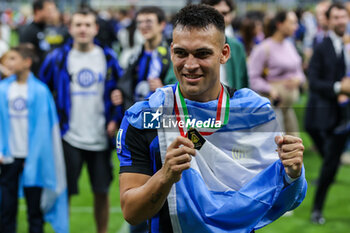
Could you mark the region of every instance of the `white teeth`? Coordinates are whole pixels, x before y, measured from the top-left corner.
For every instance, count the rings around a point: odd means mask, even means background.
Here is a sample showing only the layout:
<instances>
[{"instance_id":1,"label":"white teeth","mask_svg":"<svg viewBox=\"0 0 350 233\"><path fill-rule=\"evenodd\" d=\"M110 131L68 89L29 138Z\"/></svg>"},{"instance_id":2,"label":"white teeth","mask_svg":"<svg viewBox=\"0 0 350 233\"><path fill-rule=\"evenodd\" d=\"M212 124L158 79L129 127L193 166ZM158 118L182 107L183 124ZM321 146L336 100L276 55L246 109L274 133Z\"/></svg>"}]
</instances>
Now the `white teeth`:
<instances>
[{"instance_id":1,"label":"white teeth","mask_svg":"<svg viewBox=\"0 0 350 233\"><path fill-rule=\"evenodd\" d=\"M201 76L199 75L184 75L185 77L193 79L198 78Z\"/></svg>"}]
</instances>

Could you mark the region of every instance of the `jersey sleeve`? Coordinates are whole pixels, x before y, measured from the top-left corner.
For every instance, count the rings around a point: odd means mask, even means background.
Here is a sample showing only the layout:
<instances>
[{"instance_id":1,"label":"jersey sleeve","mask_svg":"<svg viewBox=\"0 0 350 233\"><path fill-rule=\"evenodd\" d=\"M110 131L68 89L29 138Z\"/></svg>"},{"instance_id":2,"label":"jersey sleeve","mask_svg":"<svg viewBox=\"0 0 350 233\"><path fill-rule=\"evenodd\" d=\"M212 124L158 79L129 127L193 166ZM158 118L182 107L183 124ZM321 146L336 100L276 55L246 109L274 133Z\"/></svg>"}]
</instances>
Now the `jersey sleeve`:
<instances>
[{"instance_id":1,"label":"jersey sleeve","mask_svg":"<svg viewBox=\"0 0 350 233\"><path fill-rule=\"evenodd\" d=\"M120 163L120 173L126 173L124 172L133 173L139 173L148 175L153 176L152 162L150 156L150 143L149 138L146 134L151 133L146 130L141 130L136 128L129 124L125 116L118 132L117 139L117 153Z\"/></svg>"}]
</instances>

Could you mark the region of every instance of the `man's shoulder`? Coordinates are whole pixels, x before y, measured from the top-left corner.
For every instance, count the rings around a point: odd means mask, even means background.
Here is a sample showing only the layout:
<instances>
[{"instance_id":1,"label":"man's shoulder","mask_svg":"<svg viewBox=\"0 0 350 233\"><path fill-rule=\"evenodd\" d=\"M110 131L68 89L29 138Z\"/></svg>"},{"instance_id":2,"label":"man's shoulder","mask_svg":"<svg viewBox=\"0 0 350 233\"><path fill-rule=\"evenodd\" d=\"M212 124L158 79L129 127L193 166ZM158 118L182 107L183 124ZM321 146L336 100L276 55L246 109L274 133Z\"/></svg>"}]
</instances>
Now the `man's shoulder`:
<instances>
[{"instance_id":1,"label":"man's shoulder","mask_svg":"<svg viewBox=\"0 0 350 233\"><path fill-rule=\"evenodd\" d=\"M35 23L33 22L22 26L19 31L21 36L25 36L27 34L34 34L39 32L42 31L41 28Z\"/></svg>"},{"instance_id":2,"label":"man's shoulder","mask_svg":"<svg viewBox=\"0 0 350 233\"><path fill-rule=\"evenodd\" d=\"M256 105L258 103L262 104L266 104L270 103L268 99L264 97L261 96L254 91L248 88L241 88L243 89L236 90L231 98L231 100L233 100L238 101L236 100L244 101L248 104L252 104Z\"/></svg>"},{"instance_id":3,"label":"man's shoulder","mask_svg":"<svg viewBox=\"0 0 350 233\"><path fill-rule=\"evenodd\" d=\"M144 129L144 119L145 115L155 113L159 107L163 106L165 98L165 92L168 91L174 91L176 86L176 84L171 84L157 89L155 93L154 93L147 99L146 100L137 102L133 105L125 112L124 119L128 121L130 124L136 128L140 129Z\"/></svg>"},{"instance_id":4,"label":"man's shoulder","mask_svg":"<svg viewBox=\"0 0 350 233\"><path fill-rule=\"evenodd\" d=\"M320 52L324 51L328 53L329 51L329 47L332 46L332 41L330 37L326 37L322 40L323 41L319 43L315 46L314 51L316 52Z\"/></svg>"},{"instance_id":5,"label":"man's shoulder","mask_svg":"<svg viewBox=\"0 0 350 233\"><path fill-rule=\"evenodd\" d=\"M95 46L96 46L100 49L101 49L104 54L107 58L116 59L117 59L117 53L111 48L107 46L102 46L98 44L95 44Z\"/></svg>"},{"instance_id":6,"label":"man's shoulder","mask_svg":"<svg viewBox=\"0 0 350 233\"><path fill-rule=\"evenodd\" d=\"M67 43L63 45L57 48L56 48L49 53L47 55L45 59L48 60L56 60L61 61L61 60L66 58L68 54L72 49L71 43Z\"/></svg>"},{"instance_id":7,"label":"man's shoulder","mask_svg":"<svg viewBox=\"0 0 350 233\"><path fill-rule=\"evenodd\" d=\"M259 95L253 91L247 88L243 88L236 91L230 99L230 116L229 123L227 129L235 130L240 129L249 129L263 124L269 122L275 118L275 114L269 100L266 98Z\"/></svg>"},{"instance_id":8,"label":"man's shoulder","mask_svg":"<svg viewBox=\"0 0 350 233\"><path fill-rule=\"evenodd\" d=\"M143 101L141 101L137 102L133 105L125 112L122 125L126 123L123 122L127 122L127 125L131 125L135 128L139 129L143 129L143 113L145 109L150 109L149 101L147 100Z\"/></svg>"}]
</instances>

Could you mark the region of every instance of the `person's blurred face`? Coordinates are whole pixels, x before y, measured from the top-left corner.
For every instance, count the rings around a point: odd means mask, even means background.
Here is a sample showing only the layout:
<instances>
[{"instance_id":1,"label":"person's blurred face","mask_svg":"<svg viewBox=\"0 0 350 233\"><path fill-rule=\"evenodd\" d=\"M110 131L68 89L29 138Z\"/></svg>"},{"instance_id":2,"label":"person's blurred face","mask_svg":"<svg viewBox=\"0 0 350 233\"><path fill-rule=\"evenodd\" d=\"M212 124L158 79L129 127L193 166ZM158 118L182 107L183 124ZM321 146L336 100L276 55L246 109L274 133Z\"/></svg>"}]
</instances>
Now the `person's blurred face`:
<instances>
[{"instance_id":1,"label":"person's blurred face","mask_svg":"<svg viewBox=\"0 0 350 233\"><path fill-rule=\"evenodd\" d=\"M208 29L190 29L177 26L173 32L173 41L171 45L171 57L173 64L175 74L180 85L180 89L184 97L193 100L202 102L212 100L217 98L217 91L220 90L220 64L225 64L230 55L230 48L228 44L225 44L225 38L223 33L218 30L213 26L208 27Z\"/></svg>"},{"instance_id":2,"label":"person's blurred face","mask_svg":"<svg viewBox=\"0 0 350 233\"><path fill-rule=\"evenodd\" d=\"M255 22L255 34L258 36L262 34L263 34L263 23L261 21L257 20Z\"/></svg>"},{"instance_id":3,"label":"person's blurred face","mask_svg":"<svg viewBox=\"0 0 350 233\"><path fill-rule=\"evenodd\" d=\"M338 36L343 36L345 33L348 21L349 20L347 11L344 9L339 9L335 7L331 10L329 17L328 23L329 29L333 30Z\"/></svg>"},{"instance_id":4,"label":"person's blurred face","mask_svg":"<svg viewBox=\"0 0 350 233\"><path fill-rule=\"evenodd\" d=\"M149 14L138 14L136 18L137 27L141 33L145 40L152 40L157 37L161 35L163 30L165 26L165 22L158 22L158 18L156 14L151 13Z\"/></svg>"},{"instance_id":5,"label":"person's blurred face","mask_svg":"<svg viewBox=\"0 0 350 233\"><path fill-rule=\"evenodd\" d=\"M13 74L17 74L21 72L25 69L30 68L30 64L27 63L31 60L30 59L26 59L21 56L17 51L10 50L6 55L3 60L3 65Z\"/></svg>"},{"instance_id":6,"label":"person's blurred face","mask_svg":"<svg viewBox=\"0 0 350 233\"><path fill-rule=\"evenodd\" d=\"M74 40L74 42L80 44L84 45L88 44L93 43L94 37L97 35L98 31L98 25L97 25L95 16L92 14L86 14L88 15L80 14L73 14L70 26L69 31Z\"/></svg>"},{"instance_id":7,"label":"person's blurred face","mask_svg":"<svg viewBox=\"0 0 350 233\"><path fill-rule=\"evenodd\" d=\"M60 17L61 15L59 11L57 10L59 9L52 9L51 15L49 20L48 23L50 25L59 25L60 23Z\"/></svg>"},{"instance_id":8,"label":"person's blurred face","mask_svg":"<svg viewBox=\"0 0 350 233\"><path fill-rule=\"evenodd\" d=\"M62 21L63 25L65 25L69 26L71 19L72 15L68 12L64 12L62 17L63 19L63 23Z\"/></svg>"},{"instance_id":9,"label":"person's blurred face","mask_svg":"<svg viewBox=\"0 0 350 233\"><path fill-rule=\"evenodd\" d=\"M225 1L221 1L216 5L213 6L216 10L220 12L224 17L225 22L225 26L226 26L230 25L233 19L233 12L231 12L230 8L226 3Z\"/></svg>"},{"instance_id":10,"label":"person's blurred face","mask_svg":"<svg viewBox=\"0 0 350 233\"><path fill-rule=\"evenodd\" d=\"M42 11L41 9L43 20L46 24L50 24L53 20L54 15L57 10L55 3L51 2L44 2L43 7Z\"/></svg>"},{"instance_id":11,"label":"person's blurred face","mask_svg":"<svg viewBox=\"0 0 350 233\"><path fill-rule=\"evenodd\" d=\"M287 15L286 20L278 25L278 29L285 37L289 37L293 35L298 28L298 22L296 14L293 12L288 12Z\"/></svg>"},{"instance_id":12,"label":"person's blurred face","mask_svg":"<svg viewBox=\"0 0 350 233\"><path fill-rule=\"evenodd\" d=\"M325 3L321 3L317 5L315 11L316 15L316 19L318 24L323 30L327 30L328 26L328 23L327 18L325 14L328 9L330 5L331 4L327 2Z\"/></svg>"}]
</instances>

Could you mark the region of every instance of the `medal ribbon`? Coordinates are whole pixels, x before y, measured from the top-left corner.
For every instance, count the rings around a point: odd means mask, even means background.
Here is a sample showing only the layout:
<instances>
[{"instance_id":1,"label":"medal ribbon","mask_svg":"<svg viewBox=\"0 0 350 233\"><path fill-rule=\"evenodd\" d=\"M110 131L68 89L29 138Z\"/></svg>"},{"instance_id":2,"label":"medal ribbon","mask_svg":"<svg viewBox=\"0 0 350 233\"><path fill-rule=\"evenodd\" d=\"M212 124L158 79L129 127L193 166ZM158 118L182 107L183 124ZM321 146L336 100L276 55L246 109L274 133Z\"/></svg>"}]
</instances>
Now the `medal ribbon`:
<instances>
[{"instance_id":1,"label":"medal ribbon","mask_svg":"<svg viewBox=\"0 0 350 233\"><path fill-rule=\"evenodd\" d=\"M216 117L215 122L221 121L221 127L205 127L197 129L201 135L206 136L211 135L223 126L228 123L229 113L229 101L230 97L228 91L221 84L221 90L219 96L217 108L216 113ZM190 121L188 111L185 100L181 92L178 84L176 88L174 102L175 102L174 107L177 122L179 123L181 120L184 124L184 128L177 124L181 135L185 137L187 133L188 129L186 127L186 123Z\"/></svg>"}]
</instances>

